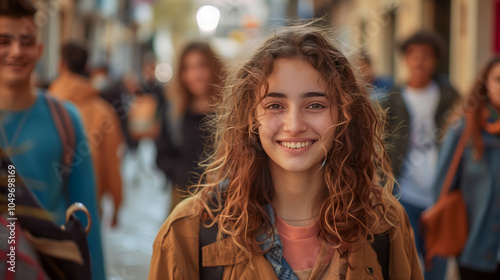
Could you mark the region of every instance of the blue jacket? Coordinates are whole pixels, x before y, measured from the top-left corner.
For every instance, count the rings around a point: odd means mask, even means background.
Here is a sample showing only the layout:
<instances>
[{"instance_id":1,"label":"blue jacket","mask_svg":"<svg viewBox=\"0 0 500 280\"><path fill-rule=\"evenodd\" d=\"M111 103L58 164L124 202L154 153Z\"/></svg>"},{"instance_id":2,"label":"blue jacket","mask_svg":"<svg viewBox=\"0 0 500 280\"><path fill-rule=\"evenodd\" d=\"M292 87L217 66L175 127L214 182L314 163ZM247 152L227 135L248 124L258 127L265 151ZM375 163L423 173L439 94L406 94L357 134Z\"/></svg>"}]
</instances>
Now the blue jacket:
<instances>
[{"instance_id":1,"label":"blue jacket","mask_svg":"<svg viewBox=\"0 0 500 280\"><path fill-rule=\"evenodd\" d=\"M469 225L469 236L464 249L458 259L459 265L472 269L483 271L495 271L498 261L498 255L500 247L500 136L482 131L482 136L485 146L484 154L480 160L476 161L473 156L473 150L470 140L466 147L453 182L451 189L459 188L462 192L466 203ZM437 199L462 132L466 123L463 120L449 129L439 154L437 174L434 186L435 195Z\"/></svg>"}]
</instances>

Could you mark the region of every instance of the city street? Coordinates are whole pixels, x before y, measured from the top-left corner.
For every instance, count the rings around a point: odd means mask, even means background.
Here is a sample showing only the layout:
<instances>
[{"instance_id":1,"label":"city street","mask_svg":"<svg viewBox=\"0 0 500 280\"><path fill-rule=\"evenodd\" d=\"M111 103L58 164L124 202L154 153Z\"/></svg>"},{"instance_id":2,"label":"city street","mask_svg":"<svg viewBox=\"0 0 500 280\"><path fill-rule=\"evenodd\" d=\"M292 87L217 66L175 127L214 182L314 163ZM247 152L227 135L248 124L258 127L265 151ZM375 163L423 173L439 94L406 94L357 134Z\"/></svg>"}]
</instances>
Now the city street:
<instances>
[{"instance_id":1,"label":"city street","mask_svg":"<svg viewBox=\"0 0 500 280\"><path fill-rule=\"evenodd\" d=\"M120 214L118 228L110 229L110 214L112 207L111 200L106 200L103 206L104 215L102 228L103 232L102 238L106 264L106 270L109 280L142 280L147 278L152 250L152 244L161 225L165 219L170 202L167 198L170 192L170 188L165 188L165 176L154 166L156 150L153 141L145 141L140 143L137 153L138 158L144 163L142 168L135 162L142 162L136 160L128 153L124 158L122 164L122 171L124 200Z\"/></svg>"}]
</instances>

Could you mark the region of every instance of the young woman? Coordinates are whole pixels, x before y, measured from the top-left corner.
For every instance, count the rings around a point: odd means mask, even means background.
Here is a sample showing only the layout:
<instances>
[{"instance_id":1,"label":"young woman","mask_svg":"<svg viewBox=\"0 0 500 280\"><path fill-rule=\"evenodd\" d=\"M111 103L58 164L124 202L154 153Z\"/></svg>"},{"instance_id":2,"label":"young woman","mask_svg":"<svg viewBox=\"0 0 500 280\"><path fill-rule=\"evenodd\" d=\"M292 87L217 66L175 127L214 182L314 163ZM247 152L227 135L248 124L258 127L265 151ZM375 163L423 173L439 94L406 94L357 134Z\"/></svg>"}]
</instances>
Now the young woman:
<instances>
[{"instance_id":1,"label":"young woman","mask_svg":"<svg viewBox=\"0 0 500 280\"><path fill-rule=\"evenodd\" d=\"M204 119L213 108L214 99L219 96L220 88L221 63L207 43L203 42L191 42L185 46L180 56L176 86L170 91L173 110L172 117L172 128L170 134L174 143L163 141L158 143L157 165L172 181L174 185L172 195L171 210L183 199L188 195L187 187L194 179L193 173L198 173L198 165L204 146L206 135L200 128L204 126Z\"/></svg>"},{"instance_id":2,"label":"young woman","mask_svg":"<svg viewBox=\"0 0 500 280\"><path fill-rule=\"evenodd\" d=\"M349 61L327 34L310 26L280 28L240 67L235 67L224 90L214 123L214 148L205 163L205 171L200 181L197 195L180 203L162 227L154 244L149 279L216 279L210 267L222 267L222 274L218 279L384 279L422 279L410 225L404 210L391 194L393 181L386 153L379 137L381 126L366 89L361 86ZM212 233L218 231L217 241L204 246ZM382 246L373 246L372 241L379 236L383 237Z\"/></svg>"},{"instance_id":3,"label":"young woman","mask_svg":"<svg viewBox=\"0 0 500 280\"><path fill-rule=\"evenodd\" d=\"M445 139L439 156L437 174L435 185L436 194L440 191L460 138L464 130L468 131L470 140L464 151L451 189L461 189L466 204L469 224L469 235L464 249L458 259L458 263L462 280L473 279L500 279L500 139L500 55L489 61L484 70L479 76L471 93L460 108L462 112L462 119L450 128Z\"/></svg>"}]
</instances>

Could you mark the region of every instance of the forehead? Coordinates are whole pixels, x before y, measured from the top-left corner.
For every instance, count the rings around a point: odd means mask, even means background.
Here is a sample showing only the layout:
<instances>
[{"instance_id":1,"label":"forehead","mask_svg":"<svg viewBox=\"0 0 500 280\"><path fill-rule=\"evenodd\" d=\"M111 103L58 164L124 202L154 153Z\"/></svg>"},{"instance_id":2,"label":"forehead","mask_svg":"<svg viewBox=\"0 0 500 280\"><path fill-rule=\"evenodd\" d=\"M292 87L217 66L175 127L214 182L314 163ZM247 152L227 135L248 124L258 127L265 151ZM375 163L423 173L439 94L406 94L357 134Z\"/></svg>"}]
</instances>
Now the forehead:
<instances>
[{"instance_id":1,"label":"forehead","mask_svg":"<svg viewBox=\"0 0 500 280\"><path fill-rule=\"evenodd\" d=\"M192 62L205 61L206 59L205 54L203 53L199 50L192 50L188 52L187 52L184 57L184 62Z\"/></svg>"},{"instance_id":2,"label":"forehead","mask_svg":"<svg viewBox=\"0 0 500 280\"><path fill-rule=\"evenodd\" d=\"M274 62L273 70L268 78L269 90L277 89L285 91L282 93L317 89L323 89L324 91L325 85L324 80L320 73L308 62L299 58L280 58Z\"/></svg>"},{"instance_id":3,"label":"forehead","mask_svg":"<svg viewBox=\"0 0 500 280\"><path fill-rule=\"evenodd\" d=\"M26 17L22 17L0 16L0 34L28 35L36 35L37 29L32 18Z\"/></svg>"},{"instance_id":4,"label":"forehead","mask_svg":"<svg viewBox=\"0 0 500 280\"><path fill-rule=\"evenodd\" d=\"M432 46L428 44L422 43L418 43L416 44L412 44L408 46L405 52L405 54L409 55L412 54L417 53L421 53L434 56L434 50Z\"/></svg>"},{"instance_id":5,"label":"forehead","mask_svg":"<svg viewBox=\"0 0 500 280\"><path fill-rule=\"evenodd\" d=\"M496 76L500 76L500 62L499 62L494 65L493 66L490 71L489 76L490 77Z\"/></svg>"}]
</instances>

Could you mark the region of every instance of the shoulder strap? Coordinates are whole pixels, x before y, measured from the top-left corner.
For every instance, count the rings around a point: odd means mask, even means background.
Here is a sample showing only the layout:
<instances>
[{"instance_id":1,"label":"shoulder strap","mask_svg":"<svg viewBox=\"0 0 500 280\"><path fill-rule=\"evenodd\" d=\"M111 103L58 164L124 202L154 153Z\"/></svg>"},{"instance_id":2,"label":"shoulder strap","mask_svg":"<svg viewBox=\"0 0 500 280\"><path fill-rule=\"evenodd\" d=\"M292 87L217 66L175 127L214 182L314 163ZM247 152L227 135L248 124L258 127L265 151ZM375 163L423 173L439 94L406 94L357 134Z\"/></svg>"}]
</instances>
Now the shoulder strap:
<instances>
[{"instance_id":1,"label":"shoulder strap","mask_svg":"<svg viewBox=\"0 0 500 280\"><path fill-rule=\"evenodd\" d=\"M223 272L223 266L211 267L203 267L203 255L202 248L207 245L217 242L218 227L218 223L214 223L211 227L205 227L203 222L201 219L200 223L199 238L199 270L200 280L221 280ZM222 184L217 187L218 191L222 193L226 185ZM209 207L213 209L217 206L212 204L215 203L211 200L208 199ZM226 196L223 193L221 196L222 204L224 204ZM214 198L215 196L211 197ZM214 195L214 193L211 194Z\"/></svg>"},{"instance_id":2,"label":"shoulder strap","mask_svg":"<svg viewBox=\"0 0 500 280\"><path fill-rule=\"evenodd\" d=\"M200 222L199 248L199 268L200 280L221 280L222 278L223 266L211 267L206 267L202 266L203 260L202 248L205 246L216 242L216 239L218 231L218 224L214 224L213 226L208 228L203 225L203 222Z\"/></svg>"},{"instance_id":3,"label":"shoulder strap","mask_svg":"<svg viewBox=\"0 0 500 280\"><path fill-rule=\"evenodd\" d=\"M448 193L452 185L452 183L455 177L456 172L460 162L468 140L469 134L469 125L466 121L465 126L458 143L457 147L453 156L452 161L447 172L438 200L442 197L445 197Z\"/></svg>"},{"instance_id":4,"label":"shoulder strap","mask_svg":"<svg viewBox=\"0 0 500 280\"><path fill-rule=\"evenodd\" d=\"M372 247L375 251L377 255L378 261L381 267L382 271L383 279L389 279L389 275L390 253L390 241L388 232L386 232L386 233L374 235L374 241L371 245Z\"/></svg>"},{"instance_id":5,"label":"shoulder strap","mask_svg":"<svg viewBox=\"0 0 500 280\"><path fill-rule=\"evenodd\" d=\"M76 140L74 128L71 119L67 110L62 103L62 102L47 94L42 94L45 98L51 112L52 118L55 124L60 138L62 143L62 164L68 167L72 165L74 155L72 153L76 144ZM64 185L66 184L70 173L64 172L66 173L61 174L63 179Z\"/></svg>"}]
</instances>

